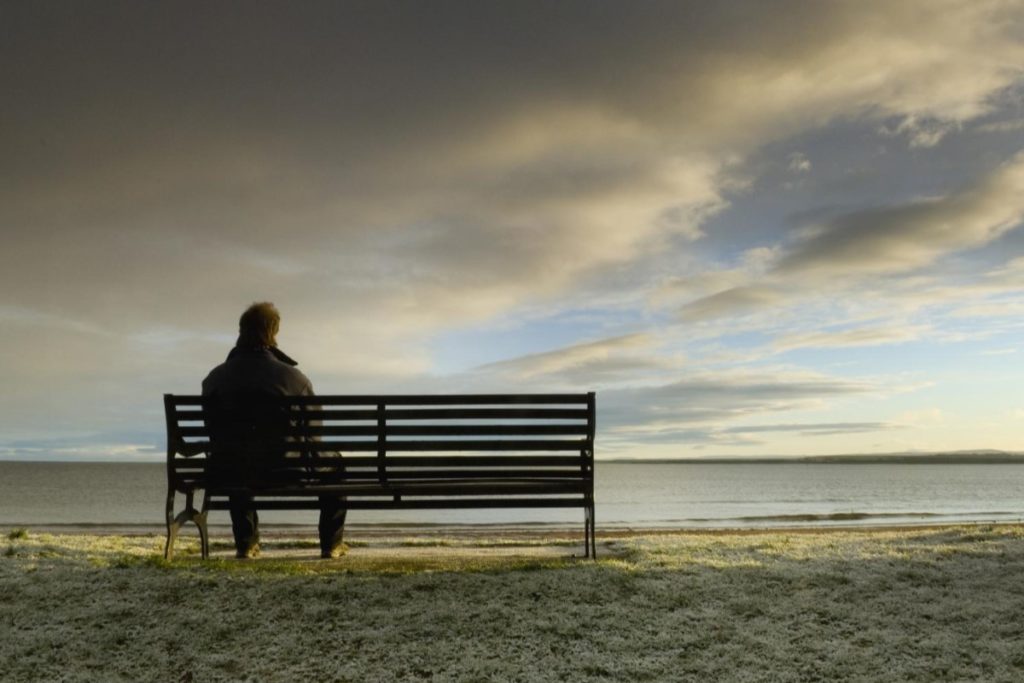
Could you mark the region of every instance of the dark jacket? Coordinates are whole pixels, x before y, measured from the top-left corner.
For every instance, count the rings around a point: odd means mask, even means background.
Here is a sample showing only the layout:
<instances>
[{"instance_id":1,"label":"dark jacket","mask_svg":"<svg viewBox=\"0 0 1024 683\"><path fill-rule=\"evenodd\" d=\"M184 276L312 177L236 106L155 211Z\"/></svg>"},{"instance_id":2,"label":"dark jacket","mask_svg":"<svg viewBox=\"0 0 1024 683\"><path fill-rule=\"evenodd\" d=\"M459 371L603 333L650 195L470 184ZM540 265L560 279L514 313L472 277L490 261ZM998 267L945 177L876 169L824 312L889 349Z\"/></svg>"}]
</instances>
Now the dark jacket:
<instances>
[{"instance_id":1,"label":"dark jacket","mask_svg":"<svg viewBox=\"0 0 1024 683\"><path fill-rule=\"evenodd\" d=\"M208 408L211 412L208 419L214 449L211 453L210 478L215 481L225 477L230 482L254 486L266 477L279 481L289 473L294 476L301 474L301 470L280 470L280 459L284 454L274 444L288 427L297 424L287 411L283 412L274 399L280 396L309 396L314 394L310 380L295 367L296 362L275 348L249 348L236 346L225 361L210 372L202 383L202 395L216 399ZM320 422L307 421L312 426Z\"/></svg>"},{"instance_id":2,"label":"dark jacket","mask_svg":"<svg viewBox=\"0 0 1024 683\"><path fill-rule=\"evenodd\" d=\"M296 363L283 353L273 348L248 349L236 346L231 352L225 362L213 369L202 382L202 395L219 395L225 397L259 394L266 395L294 396L313 395L313 389L310 380L299 370L295 367Z\"/></svg>"}]
</instances>

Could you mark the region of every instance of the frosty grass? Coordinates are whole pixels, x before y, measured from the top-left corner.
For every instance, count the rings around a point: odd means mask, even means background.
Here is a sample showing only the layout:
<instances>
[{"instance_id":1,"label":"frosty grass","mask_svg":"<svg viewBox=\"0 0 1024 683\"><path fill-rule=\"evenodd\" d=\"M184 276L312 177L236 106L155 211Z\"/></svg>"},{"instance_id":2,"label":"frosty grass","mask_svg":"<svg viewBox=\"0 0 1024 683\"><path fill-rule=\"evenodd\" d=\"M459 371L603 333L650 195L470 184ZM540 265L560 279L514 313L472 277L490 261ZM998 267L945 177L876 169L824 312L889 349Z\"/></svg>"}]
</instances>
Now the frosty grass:
<instances>
[{"instance_id":1,"label":"frosty grass","mask_svg":"<svg viewBox=\"0 0 1024 683\"><path fill-rule=\"evenodd\" d=\"M930 529L715 534L692 532L599 539L599 562L572 558L579 540L371 539L354 545L341 560L317 561L315 540L283 538L258 561L236 562L223 541L215 547L218 558L200 563L193 539L180 540L179 560L164 563L158 536L54 535L5 529L0 537L0 679L10 681L622 681L1024 681L1024 525Z\"/></svg>"}]
</instances>

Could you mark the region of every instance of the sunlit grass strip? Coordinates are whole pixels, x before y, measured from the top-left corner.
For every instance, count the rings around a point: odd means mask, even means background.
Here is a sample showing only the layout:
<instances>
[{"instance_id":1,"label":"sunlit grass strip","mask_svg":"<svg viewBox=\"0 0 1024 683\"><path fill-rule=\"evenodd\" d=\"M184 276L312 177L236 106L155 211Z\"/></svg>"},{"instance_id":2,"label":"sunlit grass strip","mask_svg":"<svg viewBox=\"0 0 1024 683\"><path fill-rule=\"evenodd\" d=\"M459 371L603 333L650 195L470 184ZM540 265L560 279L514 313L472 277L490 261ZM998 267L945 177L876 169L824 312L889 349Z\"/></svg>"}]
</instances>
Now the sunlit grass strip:
<instances>
[{"instance_id":1,"label":"sunlit grass strip","mask_svg":"<svg viewBox=\"0 0 1024 683\"><path fill-rule=\"evenodd\" d=\"M202 573L228 572L246 574L315 575L339 573L405 574L419 572L439 572L524 571L565 567L584 560L572 556L568 548L580 546L578 542L567 540L526 541L521 539L411 538L350 542L348 554L336 560L325 561L318 558L318 542L301 539L276 539L267 545L277 550L309 551L309 558L281 559L266 555L254 561L238 561L229 555L201 561L198 542L191 539L183 540L174 560L163 560L161 539L150 536L26 534L10 539L4 555L28 560L30 567L37 568L39 562L69 566L84 564L99 568L149 568L172 571ZM537 547L567 548L564 555L555 557L535 557L504 554L480 554L452 553L445 550L528 549ZM402 556L401 548L418 549L437 549L437 553ZM215 541L211 546L212 552L233 550L233 544ZM372 546L376 549L395 548L395 552L384 555L372 552L360 553Z\"/></svg>"}]
</instances>

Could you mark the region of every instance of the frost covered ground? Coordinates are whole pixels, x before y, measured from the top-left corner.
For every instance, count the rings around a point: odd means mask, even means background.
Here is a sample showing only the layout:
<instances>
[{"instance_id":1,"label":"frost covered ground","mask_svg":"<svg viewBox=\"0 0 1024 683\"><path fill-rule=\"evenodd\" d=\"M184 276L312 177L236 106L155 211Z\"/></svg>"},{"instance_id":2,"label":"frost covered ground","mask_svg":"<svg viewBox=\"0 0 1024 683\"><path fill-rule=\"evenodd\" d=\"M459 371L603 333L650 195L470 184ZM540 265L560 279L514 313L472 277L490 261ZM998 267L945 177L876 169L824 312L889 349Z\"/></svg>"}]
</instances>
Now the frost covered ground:
<instances>
[{"instance_id":1,"label":"frost covered ground","mask_svg":"<svg viewBox=\"0 0 1024 683\"><path fill-rule=\"evenodd\" d=\"M158 536L20 534L6 529L0 539L0 680L9 681L521 681L632 680L699 681L1024 681L1024 526L997 526L881 531L764 532L724 534L689 532L600 538L598 562L572 559L576 539L362 538L343 559L321 562L310 539L278 539L258 561L229 560L223 542L214 561L200 563L186 540L180 560L162 562Z\"/></svg>"}]
</instances>

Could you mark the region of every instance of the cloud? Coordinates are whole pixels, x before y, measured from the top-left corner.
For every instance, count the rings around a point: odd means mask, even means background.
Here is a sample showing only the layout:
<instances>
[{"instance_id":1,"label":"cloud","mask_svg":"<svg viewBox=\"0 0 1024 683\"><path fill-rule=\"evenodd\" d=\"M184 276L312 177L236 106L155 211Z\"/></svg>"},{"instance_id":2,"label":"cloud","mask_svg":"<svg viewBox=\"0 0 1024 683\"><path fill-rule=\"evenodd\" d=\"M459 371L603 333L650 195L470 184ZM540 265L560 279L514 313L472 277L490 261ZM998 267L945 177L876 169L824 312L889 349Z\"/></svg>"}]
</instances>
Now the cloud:
<instances>
[{"instance_id":1,"label":"cloud","mask_svg":"<svg viewBox=\"0 0 1024 683\"><path fill-rule=\"evenodd\" d=\"M920 410L907 411L901 414L896 418L899 423L910 426L921 426L927 428L933 428L945 421L947 418L942 409L934 407Z\"/></svg>"},{"instance_id":2,"label":"cloud","mask_svg":"<svg viewBox=\"0 0 1024 683\"><path fill-rule=\"evenodd\" d=\"M880 130L881 134L887 136L898 136L902 135L908 137L910 148L924 148L933 147L940 143L946 136L960 127L958 121L951 121L932 118L919 118L912 115L907 116L894 127L883 126Z\"/></svg>"},{"instance_id":3,"label":"cloud","mask_svg":"<svg viewBox=\"0 0 1024 683\"><path fill-rule=\"evenodd\" d=\"M722 373L703 373L662 385L609 390L602 393L600 412L602 424L619 434L626 433L641 440L645 433L688 426L721 423L757 415L805 409L819 405L824 400L867 393L876 390L871 384L832 378L814 373L789 372L781 373L726 372Z\"/></svg>"},{"instance_id":4,"label":"cloud","mask_svg":"<svg viewBox=\"0 0 1024 683\"><path fill-rule=\"evenodd\" d=\"M782 317L797 325L812 309L832 326L859 325L858 319L892 316L885 308L898 308L907 316L926 307L948 306L957 308L951 315L1010 315L1010 297L1019 291L1022 281L1020 259L998 260L1014 253L1013 241L1000 253L990 249L973 261L975 255L1001 239L1009 240L1024 221L1024 153L1018 153L997 167L945 195L853 209L822 208L812 213L823 217L809 223L792 223L787 236L776 235L776 243L743 251L740 266L707 267L704 271L667 280L650 299L658 307L678 306L679 320L687 322L742 319L747 327L773 328ZM851 305L860 310L851 318L835 317ZM849 333L851 342L866 333Z\"/></svg>"},{"instance_id":5,"label":"cloud","mask_svg":"<svg viewBox=\"0 0 1024 683\"><path fill-rule=\"evenodd\" d=\"M982 351L980 355L987 356L1000 356L1013 355L1019 352L1019 348L1011 347L1007 348L991 349Z\"/></svg>"},{"instance_id":6,"label":"cloud","mask_svg":"<svg viewBox=\"0 0 1024 683\"><path fill-rule=\"evenodd\" d=\"M103 336L109 334L96 324L66 316L60 316L19 306L8 306L0 305L0 323L11 326L28 327L47 330L55 334L67 333Z\"/></svg>"},{"instance_id":7,"label":"cloud","mask_svg":"<svg viewBox=\"0 0 1024 683\"><path fill-rule=\"evenodd\" d=\"M817 223L792 230L789 243L749 250L745 254L760 254L755 267L748 263L742 267L717 270L669 281L654 299L662 305L688 293L697 295L679 309L680 320L690 322L762 313L830 292L856 291L865 286L873 290L880 276L904 276L934 265L941 260L984 247L1013 231L1024 221L1024 153L1020 153L968 186L939 197L912 200L889 206L871 207L839 213ZM935 301L961 299L967 294L978 295L979 289L1012 290L1019 271L1010 264L969 285L945 288ZM913 279L890 280L882 297L917 296ZM727 286L708 295L703 290L716 284Z\"/></svg>"},{"instance_id":8,"label":"cloud","mask_svg":"<svg viewBox=\"0 0 1024 683\"><path fill-rule=\"evenodd\" d=\"M803 436L824 436L848 434L870 433L898 428L894 425L883 422L841 422L839 423L799 423L760 425L750 425L727 428L724 432L735 434L743 434L789 432L797 433Z\"/></svg>"},{"instance_id":9,"label":"cloud","mask_svg":"<svg viewBox=\"0 0 1024 683\"><path fill-rule=\"evenodd\" d=\"M0 400L0 430L49 429L41 413L113 429L135 421L160 426L154 402L162 391L194 388L205 370L222 359L239 313L252 300L273 299L283 312L282 342L321 387L337 391L431 373L430 341L451 330L521 314L524 309L583 301L626 269L639 274L618 297L637 300L683 270L646 273L648 258L675 265L705 261L710 219L726 211L736 189L729 164L775 142L837 122L922 122L953 128L992 112L992 95L1021 80L1020 10L1008 3L937 1L924 13L918 2L806 3L747 1L713 3L447 3L442 5L254 4L242 13L218 4L112 4L54 7L29 3L4 7L4 55L0 91L10 94L0 112L1 317L0 370L23 393ZM990 240L1020 205L1007 172L990 187L869 215L853 213L794 247L783 261L789 271L903 269ZM490 369L567 381L585 375L614 380L659 370L640 348L587 348ZM680 314L687 323L782 304L791 294L784 286L737 277L696 293ZM881 218L895 228L891 238L871 227ZM956 229L938 230L942 212L956 220ZM763 270L776 261L774 246L756 267Z\"/></svg>"},{"instance_id":10,"label":"cloud","mask_svg":"<svg viewBox=\"0 0 1024 683\"><path fill-rule=\"evenodd\" d=\"M1024 218L1024 154L1019 154L976 185L942 197L922 199L898 206L851 212L833 219L797 243L780 261L777 270L782 275L813 273L822 276L864 275L908 271L928 265L946 255L983 246L1018 226Z\"/></svg>"},{"instance_id":11,"label":"cloud","mask_svg":"<svg viewBox=\"0 0 1024 683\"><path fill-rule=\"evenodd\" d=\"M472 373L487 374L496 373L510 380L535 383L541 381L593 386L612 381L626 379L634 381L644 372L663 371L675 365L669 359L659 356L654 350L654 341L649 334L632 334L577 344L547 352L532 354L485 365L475 369Z\"/></svg>"},{"instance_id":12,"label":"cloud","mask_svg":"<svg viewBox=\"0 0 1024 683\"><path fill-rule=\"evenodd\" d=\"M697 239L704 219L724 205L717 178L723 159L836 117L881 114L959 122L986 112L989 95L1017 77L1024 50L1006 24L1007 7L1000 3L941 3L923 17L916 3L803 4L736 2L661 6L537 5L406 7L400 12L313 3L284 10L258 5L241 17L214 6L194 6L189 22L157 5L117 9L96 5L70 13L12 9L9 50L34 57L2 73L4 90L21 94L5 107L0 143L9 169L0 218L18 237L3 264L3 284L45 281L39 292L23 291L24 305L63 314L72 306L112 322L115 309L131 309L131 320L214 325L249 292L262 289L329 302L339 317L380 310L362 328L402 319L412 331L481 318L566 291L591 271L628 262L675 235ZM173 301L199 297L215 305L201 312ZM81 295L95 290L120 290L112 302ZM228 36L208 28L229 24Z\"/></svg>"},{"instance_id":13,"label":"cloud","mask_svg":"<svg viewBox=\"0 0 1024 683\"><path fill-rule=\"evenodd\" d=\"M1020 119L1016 119L992 122L979 125L973 128L974 131L981 133L1003 133L1014 132L1024 130L1024 118Z\"/></svg>"},{"instance_id":14,"label":"cloud","mask_svg":"<svg viewBox=\"0 0 1024 683\"><path fill-rule=\"evenodd\" d=\"M624 438L630 443L648 446L667 445L688 445L697 447L716 446L747 447L765 445L765 441L756 437L761 434L794 434L802 438L836 436L883 432L899 428L898 426L882 422L846 422L842 423L801 423L739 426L723 428L712 426L701 427L649 429L636 432L619 433L613 432L607 436L612 450L618 450L618 441Z\"/></svg>"},{"instance_id":15,"label":"cloud","mask_svg":"<svg viewBox=\"0 0 1024 683\"><path fill-rule=\"evenodd\" d=\"M778 289L765 285L751 285L731 288L691 302L683 306L680 312L680 317L683 321L692 322L728 315L734 315L761 311L784 300L784 296Z\"/></svg>"},{"instance_id":16,"label":"cloud","mask_svg":"<svg viewBox=\"0 0 1024 683\"><path fill-rule=\"evenodd\" d=\"M481 366L460 379L460 387L472 391L489 390L495 386L553 390L584 385L598 388L598 422L602 438L616 444L649 444L668 443L674 438L686 443L738 443L759 432L850 433L880 429L879 423L801 423L769 429L756 426L728 425L737 421L760 419L768 415L821 408L836 399L877 394L881 388L871 382L844 379L811 372L790 369L758 372L751 370L709 371L696 366L684 372L672 358L656 353L661 341L648 334L632 334L585 343Z\"/></svg>"},{"instance_id":17,"label":"cloud","mask_svg":"<svg viewBox=\"0 0 1024 683\"><path fill-rule=\"evenodd\" d=\"M812 169L812 165L809 159L801 152L793 152L788 157L788 162L787 167L790 172L797 173L807 173Z\"/></svg>"},{"instance_id":18,"label":"cloud","mask_svg":"<svg viewBox=\"0 0 1024 683\"><path fill-rule=\"evenodd\" d=\"M921 325L905 324L889 327L867 327L836 331L824 331L804 332L782 335L774 340L773 345L778 351L790 351L802 348L836 348L884 345L907 342L919 339L933 329L929 326Z\"/></svg>"}]
</instances>

